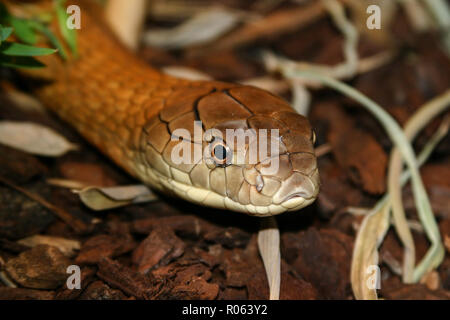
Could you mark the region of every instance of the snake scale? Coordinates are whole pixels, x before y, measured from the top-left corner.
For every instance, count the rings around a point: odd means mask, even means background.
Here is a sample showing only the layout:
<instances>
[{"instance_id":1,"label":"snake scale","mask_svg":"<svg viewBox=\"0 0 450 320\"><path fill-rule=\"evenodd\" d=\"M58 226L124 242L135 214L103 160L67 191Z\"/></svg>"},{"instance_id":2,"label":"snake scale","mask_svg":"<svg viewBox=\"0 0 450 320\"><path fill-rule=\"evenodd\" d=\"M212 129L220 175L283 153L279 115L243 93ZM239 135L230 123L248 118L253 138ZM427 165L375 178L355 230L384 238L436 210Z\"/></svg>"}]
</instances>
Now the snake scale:
<instances>
[{"instance_id":1,"label":"snake scale","mask_svg":"<svg viewBox=\"0 0 450 320\"><path fill-rule=\"evenodd\" d=\"M151 187L200 205L241 212L257 216L268 216L299 209L314 202L319 190L319 175L313 146L314 133L307 119L297 113L283 99L263 90L254 87L215 81L192 81L169 76L151 67L121 45L104 23L97 18L83 2L74 2L82 8L82 27L77 32L78 57L64 61L56 54L40 58L47 68L32 72L32 77L42 80L35 91L40 100L66 122L75 128L82 136L129 173ZM277 152L268 154L270 158L277 157L279 165L277 171L267 170L267 160L259 156L256 163L244 163L209 161L204 157L194 163L176 163L171 156L173 150L180 142L192 147L197 143L214 153L219 149L210 146L217 138L213 135L205 141L183 140L172 140L171 136L179 127L193 134L196 129L203 133L214 128L225 135L226 129L254 129L257 133L261 129L279 129L279 136L269 136L268 141L279 145ZM221 141L222 158L212 154L212 159L225 160L239 152L250 153L249 141L239 150L232 148L224 137Z\"/></svg>"}]
</instances>

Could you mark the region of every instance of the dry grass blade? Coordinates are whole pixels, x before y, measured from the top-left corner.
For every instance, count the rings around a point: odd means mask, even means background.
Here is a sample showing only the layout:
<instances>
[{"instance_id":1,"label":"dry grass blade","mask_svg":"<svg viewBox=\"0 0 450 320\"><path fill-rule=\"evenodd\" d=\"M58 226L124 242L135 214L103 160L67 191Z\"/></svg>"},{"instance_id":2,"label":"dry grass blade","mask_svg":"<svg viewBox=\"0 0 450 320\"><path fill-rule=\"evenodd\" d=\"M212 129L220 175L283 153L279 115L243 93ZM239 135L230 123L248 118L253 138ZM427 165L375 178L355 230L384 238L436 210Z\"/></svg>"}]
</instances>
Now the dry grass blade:
<instances>
[{"instance_id":1,"label":"dry grass blade","mask_svg":"<svg viewBox=\"0 0 450 320\"><path fill-rule=\"evenodd\" d=\"M53 186L62 187L60 188L77 189L82 189L90 186L83 182L73 180L65 179L54 178L50 178L46 180L47 183Z\"/></svg>"},{"instance_id":2,"label":"dry grass blade","mask_svg":"<svg viewBox=\"0 0 450 320\"><path fill-rule=\"evenodd\" d=\"M242 19L243 15L234 11L228 9L217 7L213 7L194 16L184 23L171 29L151 30L144 33L143 38L144 43L148 45L164 48L178 49L189 46L203 44L216 39L234 27Z\"/></svg>"},{"instance_id":3,"label":"dry grass blade","mask_svg":"<svg viewBox=\"0 0 450 320\"><path fill-rule=\"evenodd\" d=\"M296 112L302 115L307 116L310 108L311 96L309 92L300 80L296 79L292 79L290 82L291 84L292 100L291 105Z\"/></svg>"},{"instance_id":4,"label":"dry grass blade","mask_svg":"<svg viewBox=\"0 0 450 320\"><path fill-rule=\"evenodd\" d=\"M73 191L78 193L81 200L87 207L97 211L115 208L135 203L139 203L153 201L157 199L156 195L144 185L134 185L130 186L108 187L103 188L93 187L89 187L79 191Z\"/></svg>"},{"instance_id":5,"label":"dry grass blade","mask_svg":"<svg viewBox=\"0 0 450 320\"><path fill-rule=\"evenodd\" d=\"M381 243L389 227L389 213L390 209L387 202L375 207L364 219L357 236L354 247L351 270L351 282L354 295L357 300L373 300L377 299L376 287L368 285L367 273L372 265L378 265L378 259L379 257L377 249Z\"/></svg>"},{"instance_id":6,"label":"dry grass blade","mask_svg":"<svg viewBox=\"0 0 450 320\"><path fill-rule=\"evenodd\" d=\"M68 141L62 136L53 130L49 128L36 123L28 122L2 121L0 123L0 143L19 150L33 154L42 156L57 157L61 156L69 151L76 150L78 146Z\"/></svg>"},{"instance_id":7,"label":"dry grass blade","mask_svg":"<svg viewBox=\"0 0 450 320\"><path fill-rule=\"evenodd\" d=\"M167 66L162 68L162 71L167 74L176 77L184 79L193 80L213 80L212 77L207 74L195 69L187 67L181 66Z\"/></svg>"},{"instance_id":8,"label":"dry grass blade","mask_svg":"<svg viewBox=\"0 0 450 320\"><path fill-rule=\"evenodd\" d=\"M401 197L401 187L399 183L403 162L401 154L397 147L392 150L390 160L388 179L388 188L391 198L394 221L397 232L405 248L403 272L403 282L410 283L419 281L423 274L438 266L443 257L443 252L440 235L437 225L434 219L422 214L421 210L418 210L419 217L432 244L432 246L422 262L418 266L416 271L414 270L415 260L415 252L414 243L411 232L407 224ZM410 119L405 126L404 131L405 135L409 140L413 140L423 127L433 118L450 106L450 89L447 92L429 102L418 110ZM420 205L427 206L423 201Z\"/></svg>"},{"instance_id":9,"label":"dry grass blade","mask_svg":"<svg viewBox=\"0 0 450 320\"><path fill-rule=\"evenodd\" d=\"M369 288L366 284L366 271L369 265L378 264L378 254L377 249L383 238L388 228L386 224L389 220L390 206L391 206L389 193L386 194L369 213L363 221L355 241L351 270L351 281L354 294L356 299L376 299L376 291ZM445 121L423 149L418 158L418 165L422 165L430 155L432 151L445 135L448 131L448 121ZM435 113L430 113L423 118L424 113L419 112L414 115L412 119L423 119L425 125ZM401 177L400 185L402 186L407 182L410 177L410 171L404 171ZM417 126L415 130L420 130Z\"/></svg>"},{"instance_id":10,"label":"dry grass blade","mask_svg":"<svg viewBox=\"0 0 450 320\"><path fill-rule=\"evenodd\" d=\"M260 230L258 234L258 248L264 264L269 285L270 293L270 300L278 300L280 293L281 270L280 267L281 262L280 253L280 234L274 217L263 218Z\"/></svg>"}]
</instances>

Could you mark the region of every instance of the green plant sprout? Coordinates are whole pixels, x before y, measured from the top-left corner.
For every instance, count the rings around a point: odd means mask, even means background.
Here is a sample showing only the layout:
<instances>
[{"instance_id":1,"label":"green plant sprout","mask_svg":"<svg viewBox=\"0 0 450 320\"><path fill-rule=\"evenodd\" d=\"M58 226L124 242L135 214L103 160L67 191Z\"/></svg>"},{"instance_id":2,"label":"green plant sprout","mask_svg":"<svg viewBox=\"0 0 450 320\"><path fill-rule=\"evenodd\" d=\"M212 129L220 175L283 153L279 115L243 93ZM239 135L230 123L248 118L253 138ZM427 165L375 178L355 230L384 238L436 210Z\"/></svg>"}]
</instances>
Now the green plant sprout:
<instances>
[{"instance_id":1,"label":"green plant sprout","mask_svg":"<svg viewBox=\"0 0 450 320\"><path fill-rule=\"evenodd\" d=\"M27 19L16 17L10 14L4 4L0 4L0 66L16 68L40 68L46 66L34 57L48 55L57 52L65 61L67 58L67 54L62 43L58 38L47 26L47 22L52 20L52 18L44 15L41 17ZM58 0L54 3L56 15L62 36L74 57L77 53L76 42L76 31L68 28L66 24L67 18L67 14L64 9L65 0ZM40 47L36 45L41 35L45 37L53 48ZM7 40L12 36L15 37L14 41Z\"/></svg>"}]
</instances>

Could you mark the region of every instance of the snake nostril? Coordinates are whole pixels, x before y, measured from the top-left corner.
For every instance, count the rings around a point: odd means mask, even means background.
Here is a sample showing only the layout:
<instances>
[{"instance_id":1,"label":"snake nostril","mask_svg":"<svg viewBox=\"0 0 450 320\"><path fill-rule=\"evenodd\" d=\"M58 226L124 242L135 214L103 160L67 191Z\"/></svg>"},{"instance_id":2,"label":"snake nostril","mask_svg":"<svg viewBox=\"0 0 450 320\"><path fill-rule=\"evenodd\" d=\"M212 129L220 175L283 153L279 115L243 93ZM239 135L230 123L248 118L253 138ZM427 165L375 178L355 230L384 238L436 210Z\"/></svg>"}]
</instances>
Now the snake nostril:
<instances>
[{"instance_id":1,"label":"snake nostril","mask_svg":"<svg viewBox=\"0 0 450 320\"><path fill-rule=\"evenodd\" d=\"M262 192L260 191L262 190L264 186L264 182L262 177L261 175L257 175L256 178L256 188L258 192Z\"/></svg>"}]
</instances>

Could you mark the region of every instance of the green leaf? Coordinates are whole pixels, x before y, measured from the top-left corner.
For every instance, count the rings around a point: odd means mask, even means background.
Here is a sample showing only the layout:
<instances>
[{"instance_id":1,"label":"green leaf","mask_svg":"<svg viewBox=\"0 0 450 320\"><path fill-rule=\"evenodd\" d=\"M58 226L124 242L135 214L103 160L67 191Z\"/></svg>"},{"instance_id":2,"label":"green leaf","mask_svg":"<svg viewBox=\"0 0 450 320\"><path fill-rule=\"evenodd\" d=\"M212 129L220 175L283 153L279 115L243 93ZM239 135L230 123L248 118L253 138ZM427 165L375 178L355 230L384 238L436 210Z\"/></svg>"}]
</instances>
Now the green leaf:
<instances>
[{"instance_id":1,"label":"green leaf","mask_svg":"<svg viewBox=\"0 0 450 320\"><path fill-rule=\"evenodd\" d=\"M37 36L29 20L13 17L11 17L7 20L9 20L11 25L14 29L14 34L22 41L28 44L34 45L37 41Z\"/></svg>"},{"instance_id":2,"label":"green leaf","mask_svg":"<svg viewBox=\"0 0 450 320\"><path fill-rule=\"evenodd\" d=\"M0 46L0 53L4 55L13 56L38 56L51 54L57 51L57 49L36 47L18 43L12 42L3 42Z\"/></svg>"},{"instance_id":3,"label":"green leaf","mask_svg":"<svg viewBox=\"0 0 450 320\"><path fill-rule=\"evenodd\" d=\"M15 57L3 55L0 54L0 65L5 67L20 68L41 68L46 66L34 58L32 57Z\"/></svg>"},{"instance_id":4,"label":"green leaf","mask_svg":"<svg viewBox=\"0 0 450 320\"><path fill-rule=\"evenodd\" d=\"M0 43L7 39L11 34L13 30L13 28L9 27L4 27L0 25Z\"/></svg>"},{"instance_id":5,"label":"green leaf","mask_svg":"<svg viewBox=\"0 0 450 320\"><path fill-rule=\"evenodd\" d=\"M61 42L54 34L51 30L42 23L37 21L30 21L31 24L34 29L40 32L46 36L52 45L53 46L58 50L58 52L62 58L66 60L67 59L67 55L65 50L64 47Z\"/></svg>"},{"instance_id":6,"label":"green leaf","mask_svg":"<svg viewBox=\"0 0 450 320\"><path fill-rule=\"evenodd\" d=\"M64 5L65 1L66 0L56 0L55 4L57 17L60 28L61 33L64 39L67 43L72 52L76 57L77 55L77 49L76 32L74 29L70 29L68 28L66 23L68 18L68 14L66 13Z\"/></svg>"}]
</instances>

